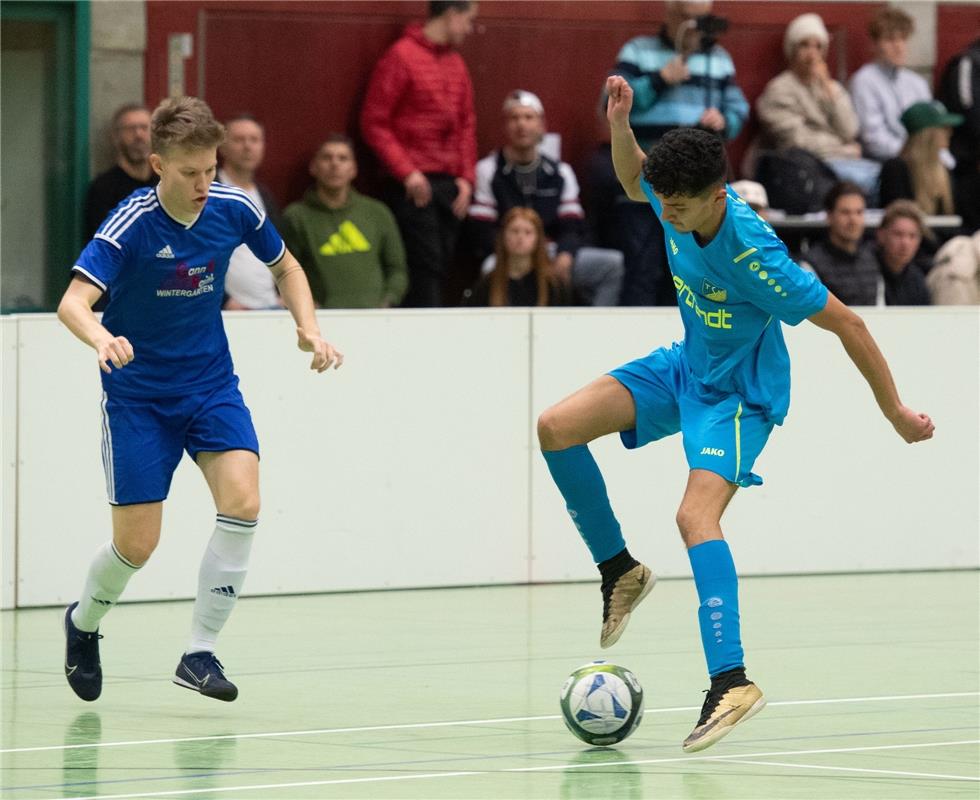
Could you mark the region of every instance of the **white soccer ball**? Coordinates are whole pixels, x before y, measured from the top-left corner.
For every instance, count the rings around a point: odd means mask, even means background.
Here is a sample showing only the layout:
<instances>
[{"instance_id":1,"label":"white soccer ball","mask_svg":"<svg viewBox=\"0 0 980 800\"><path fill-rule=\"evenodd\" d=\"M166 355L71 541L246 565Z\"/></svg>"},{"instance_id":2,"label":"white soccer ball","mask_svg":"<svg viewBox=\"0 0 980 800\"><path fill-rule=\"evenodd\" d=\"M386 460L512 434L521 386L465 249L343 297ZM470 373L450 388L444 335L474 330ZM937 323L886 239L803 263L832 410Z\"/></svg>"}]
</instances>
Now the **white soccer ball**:
<instances>
[{"instance_id":1,"label":"white soccer ball","mask_svg":"<svg viewBox=\"0 0 980 800\"><path fill-rule=\"evenodd\" d=\"M626 668L603 661L595 661L584 665L572 672L562 687L560 695L561 710L566 725L573 734L583 741L594 746L608 746L624 740L639 726L643 713L643 690L635 675Z\"/></svg>"}]
</instances>

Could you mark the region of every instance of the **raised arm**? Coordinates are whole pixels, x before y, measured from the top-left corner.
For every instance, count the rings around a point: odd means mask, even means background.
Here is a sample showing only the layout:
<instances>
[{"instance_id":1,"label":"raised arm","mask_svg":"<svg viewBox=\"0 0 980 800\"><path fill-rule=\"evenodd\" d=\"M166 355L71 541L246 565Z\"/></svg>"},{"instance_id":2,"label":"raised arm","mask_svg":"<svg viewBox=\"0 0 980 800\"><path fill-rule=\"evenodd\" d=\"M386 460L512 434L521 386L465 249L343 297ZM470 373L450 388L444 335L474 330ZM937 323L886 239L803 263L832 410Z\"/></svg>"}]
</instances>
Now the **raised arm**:
<instances>
[{"instance_id":1,"label":"raised arm","mask_svg":"<svg viewBox=\"0 0 980 800\"><path fill-rule=\"evenodd\" d=\"M618 75L608 77L606 84L607 102L607 116L611 131L612 158L616 175L628 197L633 200L643 201L647 199L640 185L643 164L646 156L638 144L629 124L629 116L633 100L633 91L626 79Z\"/></svg>"},{"instance_id":2,"label":"raised arm","mask_svg":"<svg viewBox=\"0 0 980 800\"><path fill-rule=\"evenodd\" d=\"M935 427L928 415L916 412L903 405L884 357L880 351L862 319L832 294L828 294L827 303L823 310L809 317L814 324L837 335L849 356L870 386L881 411L902 438L910 444L932 438Z\"/></svg>"},{"instance_id":3,"label":"raised arm","mask_svg":"<svg viewBox=\"0 0 980 800\"><path fill-rule=\"evenodd\" d=\"M306 276L301 266L287 248L281 259L270 268L284 303L292 315L297 327L298 346L301 351L314 353L311 368L321 373L330 367L339 368L343 362L343 355L323 339L316 319L313 299Z\"/></svg>"}]
</instances>

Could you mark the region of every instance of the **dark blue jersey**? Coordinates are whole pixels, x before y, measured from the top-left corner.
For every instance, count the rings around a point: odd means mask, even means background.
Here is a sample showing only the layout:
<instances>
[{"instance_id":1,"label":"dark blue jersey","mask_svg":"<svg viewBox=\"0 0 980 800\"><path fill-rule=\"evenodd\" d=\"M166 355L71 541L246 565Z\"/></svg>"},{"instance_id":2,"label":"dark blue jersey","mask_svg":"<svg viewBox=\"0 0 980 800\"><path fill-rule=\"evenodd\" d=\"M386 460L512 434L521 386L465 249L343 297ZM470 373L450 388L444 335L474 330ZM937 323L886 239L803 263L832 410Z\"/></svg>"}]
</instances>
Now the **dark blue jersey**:
<instances>
[{"instance_id":1,"label":"dark blue jersey","mask_svg":"<svg viewBox=\"0 0 980 800\"><path fill-rule=\"evenodd\" d=\"M72 268L111 294L101 323L115 336L125 336L134 347L135 361L102 377L104 390L112 395L136 397L172 397L212 389L233 379L233 367L221 316L224 282L231 253L244 242L260 260L271 266L282 258L286 249L277 231L247 194L234 187L213 183L202 211L191 224L181 223L168 214L161 204L157 189L138 189L111 212Z\"/></svg>"}]
</instances>

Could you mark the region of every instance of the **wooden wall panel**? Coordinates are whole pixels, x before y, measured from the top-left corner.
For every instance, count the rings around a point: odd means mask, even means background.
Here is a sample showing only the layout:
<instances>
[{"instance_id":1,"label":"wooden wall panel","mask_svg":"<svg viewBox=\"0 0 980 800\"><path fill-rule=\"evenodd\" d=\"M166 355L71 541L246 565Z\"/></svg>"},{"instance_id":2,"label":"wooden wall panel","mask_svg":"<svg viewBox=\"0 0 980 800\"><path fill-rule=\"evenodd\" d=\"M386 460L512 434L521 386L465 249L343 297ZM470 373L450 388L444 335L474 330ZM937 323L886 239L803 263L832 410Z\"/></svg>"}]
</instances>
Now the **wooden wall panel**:
<instances>
[{"instance_id":1,"label":"wooden wall panel","mask_svg":"<svg viewBox=\"0 0 980 800\"><path fill-rule=\"evenodd\" d=\"M166 43L169 32L189 32L195 34L195 52L186 65L188 91L196 92L203 67L203 94L220 117L247 109L266 123L269 145L263 176L283 203L296 198L307 184L306 165L311 152L327 132L340 129L357 137L356 117L365 85L377 57L409 21L423 16L425 2L281 2L229 0L148 1L147 102L155 104L166 92ZM477 30L462 48L476 88L480 154L498 146L501 135L500 101L508 91L520 87L539 93L546 108L550 129L563 135L563 155L582 175L589 154L603 131L596 112L600 88L623 42L636 35L657 30L664 16L663 2L547 2L536 0L481 2ZM733 55L742 89L753 102L770 78L783 69L782 38L786 24L797 15L811 10L821 14L832 34L831 65L842 78L871 56L865 29L878 3L722 2L715 3L715 12L733 20L733 28L722 41ZM950 54L961 47L980 6L944 5L939 6L939 52ZM362 152L362 187L372 189L377 183L376 168ZM736 165L755 128L752 123L730 149Z\"/></svg>"},{"instance_id":2,"label":"wooden wall panel","mask_svg":"<svg viewBox=\"0 0 980 800\"><path fill-rule=\"evenodd\" d=\"M934 73L934 85L939 79L943 70L950 59L980 37L980 2L966 3L940 3L937 8L937 42L936 61Z\"/></svg>"}]
</instances>

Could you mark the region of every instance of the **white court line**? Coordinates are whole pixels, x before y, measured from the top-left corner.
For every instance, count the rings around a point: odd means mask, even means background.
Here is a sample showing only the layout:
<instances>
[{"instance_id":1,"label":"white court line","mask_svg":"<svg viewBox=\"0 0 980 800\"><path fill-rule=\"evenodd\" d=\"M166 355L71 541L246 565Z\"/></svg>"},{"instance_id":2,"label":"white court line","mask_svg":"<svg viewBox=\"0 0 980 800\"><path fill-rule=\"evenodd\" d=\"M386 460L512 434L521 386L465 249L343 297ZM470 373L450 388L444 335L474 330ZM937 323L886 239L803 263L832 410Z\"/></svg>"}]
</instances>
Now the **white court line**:
<instances>
[{"instance_id":1,"label":"white court line","mask_svg":"<svg viewBox=\"0 0 980 800\"><path fill-rule=\"evenodd\" d=\"M218 735L207 736L74 744L0 749L0 753L12 753L146 745L206 741L319 735L446 727L560 719L560 715L532 716L397 724L339 728ZM767 703L768 707L822 704L970 697L980 696L980 692L960 692L956 693L943 693L823 699L812 700L772 701ZM645 714L669 713L681 711L699 711L701 706L686 706L645 710Z\"/></svg>"},{"instance_id":2,"label":"white court line","mask_svg":"<svg viewBox=\"0 0 980 800\"><path fill-rule=\"evenodd\" d=\"M307 787L420 779L551 771L587 768L602 768L629 765L647 765L680 762L705 761L729 761L774 756L794 756L808 754L839 753L980 744L980 740L932 742L896 745L870 746L797 751L777 751L724 756L689 756L658 759L630 760L592 764L584 763L501 769L496 771L480 770L356 778L223 787L120 794L102 794L75 798L75 800L110 800L114 798L142 798L184 796L189 795ZM976 780L959 776L949 776L959 780ZM826 769L838 769L833 766Z\"/></svg>"},{"instance_id":3,"label":"white court line","mask_svg":"<svg viewBox=\"0 0 980 800\"><path fill-rule=\"evenodd\" d=\"M980 782L980 778L968 776L902 771L865 768L854 768L838 766L826 766L750 760L736 762L745 764L791 768L828 770L901 776L906 776L963 781Z\"/></svg>"}]
</instances>

